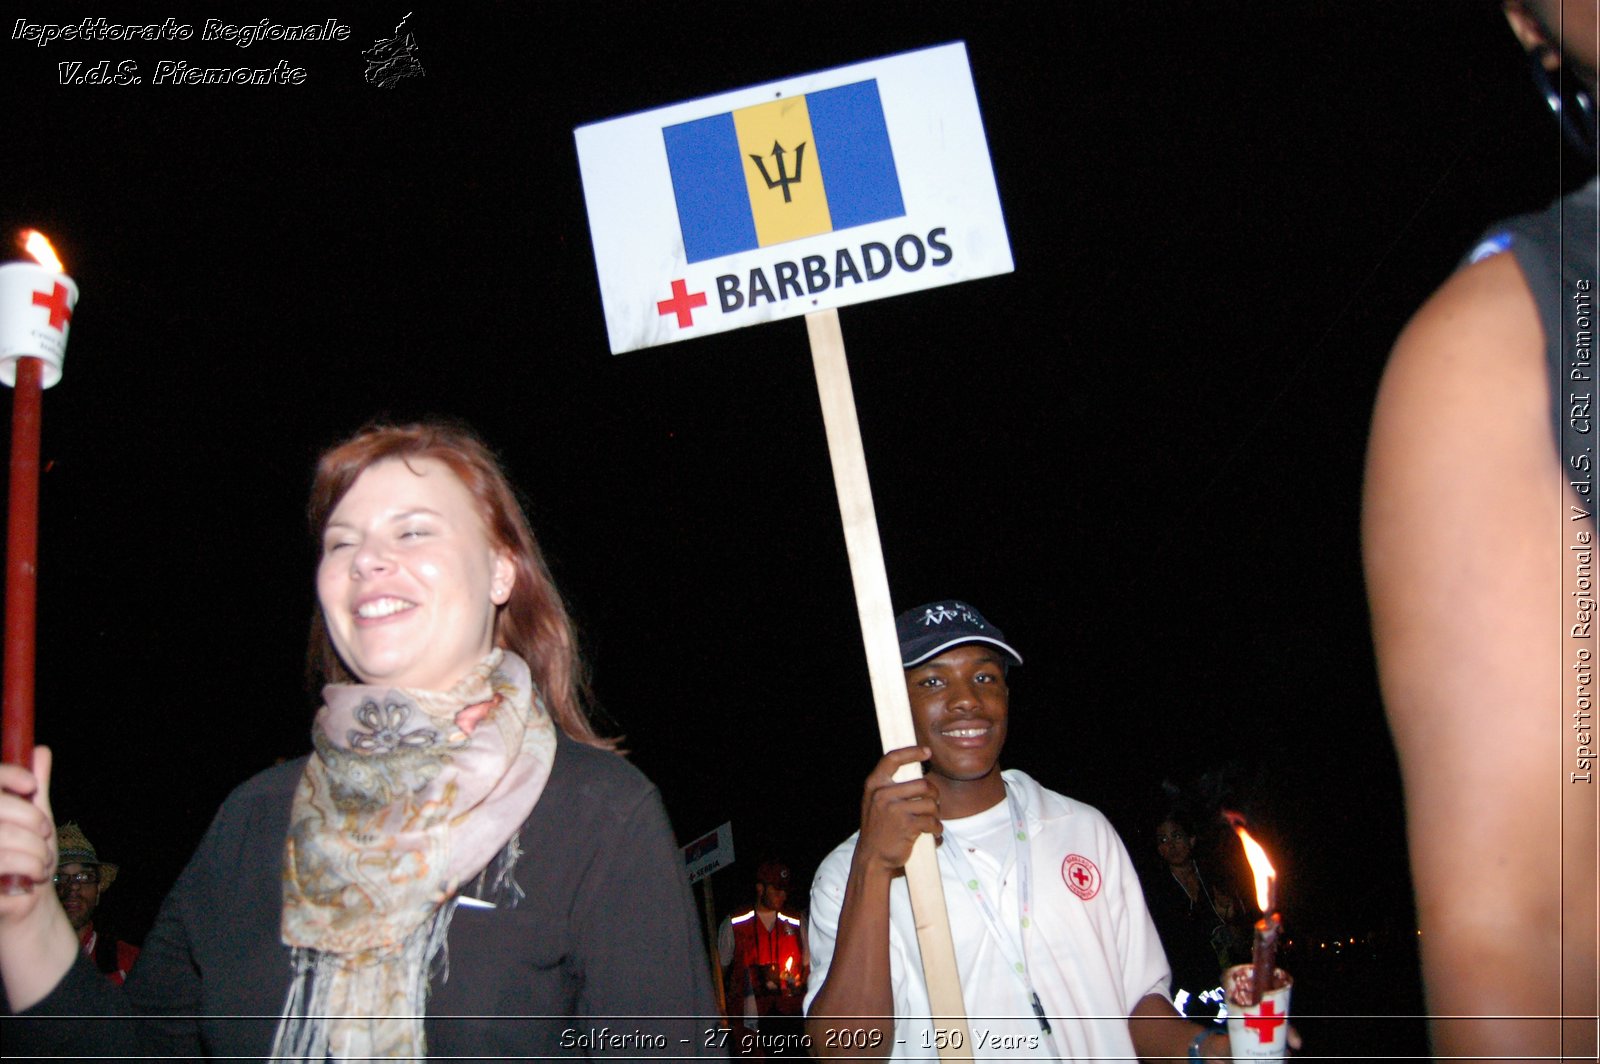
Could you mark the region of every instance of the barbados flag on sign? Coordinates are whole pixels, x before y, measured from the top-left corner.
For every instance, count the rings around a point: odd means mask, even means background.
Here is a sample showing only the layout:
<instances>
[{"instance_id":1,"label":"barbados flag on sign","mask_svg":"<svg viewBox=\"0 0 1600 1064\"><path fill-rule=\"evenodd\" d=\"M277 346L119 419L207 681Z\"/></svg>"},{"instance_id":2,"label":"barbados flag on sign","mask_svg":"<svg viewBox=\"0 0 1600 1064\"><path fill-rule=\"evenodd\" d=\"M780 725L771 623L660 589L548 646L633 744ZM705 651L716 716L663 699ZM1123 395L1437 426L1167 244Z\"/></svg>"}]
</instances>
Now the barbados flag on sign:
<instances>
[{"instance_id":1,"label":"barbados flag on sign","mask_svg":"<svg viewBox=\"0 0 1600 1064\"><path fill-rule=\"evenodd\" d=\"M687 262L691 263L906 215L876 81L872 80L782 99L662 129Z\"/></svg>"}]
</instances>

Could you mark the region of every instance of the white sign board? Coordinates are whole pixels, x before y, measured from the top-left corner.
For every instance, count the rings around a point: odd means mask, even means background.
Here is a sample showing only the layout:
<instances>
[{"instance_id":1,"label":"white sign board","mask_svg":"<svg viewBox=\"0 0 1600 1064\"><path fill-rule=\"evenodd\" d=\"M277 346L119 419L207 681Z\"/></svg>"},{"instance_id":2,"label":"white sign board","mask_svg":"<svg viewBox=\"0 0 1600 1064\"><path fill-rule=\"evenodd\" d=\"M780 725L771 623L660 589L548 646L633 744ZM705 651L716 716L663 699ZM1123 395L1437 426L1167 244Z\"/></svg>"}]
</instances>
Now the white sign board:
<instances>
[{"instance_id":1,"label":"white sign board","mask_svg":"<svg viewBox=\"0 0 1600 1064\"><path fill-rule=\"evenodd\" d=\"M748 88L581 127L575 135L611 351L616 354L825 309L1008 272L1013 264L964 44L959 42Z\"/></svg>"},{"instance_id":2,"label":"white sign board","mask_svg":"<svg viewBox=\"0 0 1600 1064\"><path fill-rule=\"evenodd\" d=\"M734 851L730 821L681 848L691 884L734 862Z\"/></svg>"}]
</instances>

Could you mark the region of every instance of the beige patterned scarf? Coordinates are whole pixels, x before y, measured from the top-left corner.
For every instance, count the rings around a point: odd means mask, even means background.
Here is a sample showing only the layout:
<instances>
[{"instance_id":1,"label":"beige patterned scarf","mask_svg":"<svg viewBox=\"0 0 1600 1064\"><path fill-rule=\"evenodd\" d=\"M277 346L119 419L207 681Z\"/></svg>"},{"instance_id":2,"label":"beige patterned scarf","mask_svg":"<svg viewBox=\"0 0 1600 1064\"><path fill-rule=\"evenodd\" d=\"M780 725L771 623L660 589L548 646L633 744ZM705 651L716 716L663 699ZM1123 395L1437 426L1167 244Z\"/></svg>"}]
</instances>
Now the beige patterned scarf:
<instances>
[{"instance_id":1,"label":"beige patterned scarf","mask_svg":"<svg viewBox=\"0 0 1600 1064\"><path fill-rule=\"evenodd\" d=\"M423 1022L430 965L444 942L457 889L505 852L497 866L507 875L516 856L516 837L548 780L556 745L554 725L535 693L527 666L517 655L497 649L449 692L329 684L313 730L314 749L294 797L284 865L282 940L293 949L295 972L273 1047L273 1059L424 1058Z\"/></svg>"}]
</instances>

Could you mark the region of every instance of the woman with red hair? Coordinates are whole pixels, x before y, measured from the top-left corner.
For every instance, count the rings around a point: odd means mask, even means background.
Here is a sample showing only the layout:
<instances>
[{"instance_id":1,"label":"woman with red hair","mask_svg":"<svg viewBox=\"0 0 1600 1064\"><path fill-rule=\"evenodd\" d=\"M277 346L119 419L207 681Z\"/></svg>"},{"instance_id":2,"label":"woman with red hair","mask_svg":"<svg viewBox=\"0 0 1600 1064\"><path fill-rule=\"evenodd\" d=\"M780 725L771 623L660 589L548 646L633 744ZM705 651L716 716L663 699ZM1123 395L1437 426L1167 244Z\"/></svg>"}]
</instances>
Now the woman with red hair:
<instances>
[{"instance_id":1,"label":"woman with red hair","mask_svg":"<svg viewBox=\"0 0 1600 1064\"><path fill-rule=\"evenodd\" d=\"M629 1055L691 1055L708 1040L701 1020L715 1011L695 915L674 838L655 788L594 731L584 707L585 685L569 616L505 474L480 439L458 426L370 427L324 454L317 468L308 515L321 549L308 664L325 685L310 756L263 772L230 795L167 901L123 990L112 988L81 959L65 915L49 890L0 899L0 969L11 1009L33 1020L8 1027L7 1052L318 1059L447 1056L536 1058L604 1051ZM55 867L48 799L50 752L39 749L32 772L6 765L0 786L0 869L44 881ZM137 1018L129 1023L49 1022L49 1018L110 1014Z\"/></svg>"}]
</instances>

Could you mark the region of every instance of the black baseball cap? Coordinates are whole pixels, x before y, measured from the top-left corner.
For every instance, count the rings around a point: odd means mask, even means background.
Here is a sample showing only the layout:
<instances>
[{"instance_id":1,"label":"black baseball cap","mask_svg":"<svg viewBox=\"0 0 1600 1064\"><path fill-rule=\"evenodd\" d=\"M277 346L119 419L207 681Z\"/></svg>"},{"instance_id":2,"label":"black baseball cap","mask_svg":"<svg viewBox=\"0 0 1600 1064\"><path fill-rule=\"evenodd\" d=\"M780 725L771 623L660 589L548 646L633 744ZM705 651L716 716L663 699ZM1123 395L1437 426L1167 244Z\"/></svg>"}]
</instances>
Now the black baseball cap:
<instances>
[{"instance_id":1,"label":"black baseball cap","mask_svg":"<svg viewBox=\"0 0 1600 1064\"><path fill-rule=\"evenodd\" d=\"M974 608L965 602L951 599L927 604L904 612L895 619L903 667L911 668L955 646L975 642L988 643L1005 651L1017 665L1023 661L1020 654L1006 642L1003 633L989 622Z\"/></svg>"}]
</instances>

